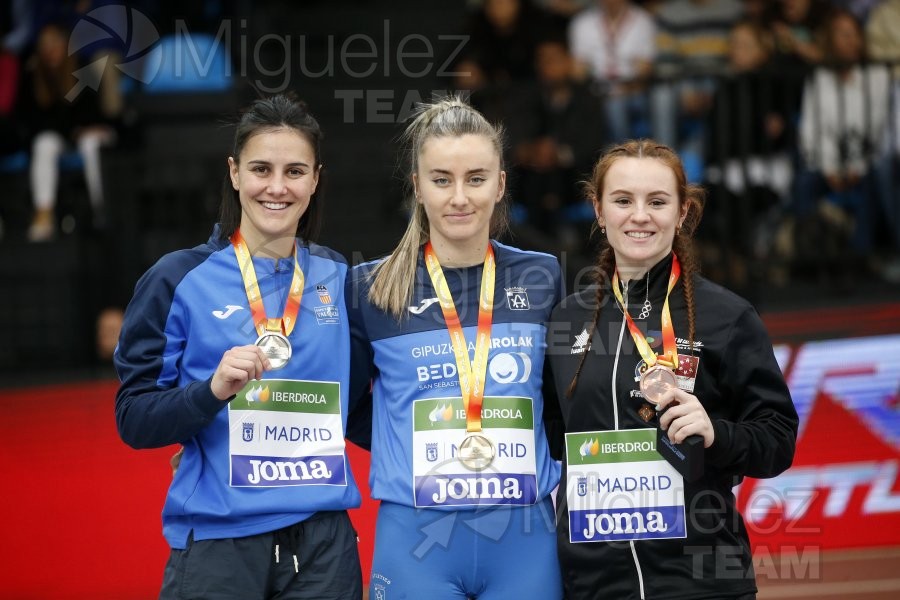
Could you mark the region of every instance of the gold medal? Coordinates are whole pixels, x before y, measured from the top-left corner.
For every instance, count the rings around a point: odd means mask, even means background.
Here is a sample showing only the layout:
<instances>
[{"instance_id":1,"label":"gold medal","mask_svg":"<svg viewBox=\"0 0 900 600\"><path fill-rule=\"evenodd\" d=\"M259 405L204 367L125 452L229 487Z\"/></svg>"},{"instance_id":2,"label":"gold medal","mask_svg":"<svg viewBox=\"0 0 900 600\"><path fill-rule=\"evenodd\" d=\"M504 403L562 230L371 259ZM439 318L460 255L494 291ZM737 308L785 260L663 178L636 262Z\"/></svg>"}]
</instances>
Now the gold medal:
<instances>
[{"instance_id":1,"label":"gold medal","mask_svg":"<svg viewBox=\"0 0 900 600\"><path fill-rule=\"evenodd\" d=\"M470 470L479 471L490 465L496 455L493 443L482 432L482 406L490 344L496 267L492 245L488 244L485 259L479 296L479 307L474 360L470 360L463 330L449 287L432 244L427 242L423 251L430 279L438 297L456 360L461 394L465 410L467 435L459 446L457 454L460 463Z\"/></svg>"},{"instance_id":2,"label":"gold medal","mask_svg":"<svg viewBox=\"0 0 900 600\"><path fill-rule=\"evenodd\" d=\"M493 444L489 438L480 433L468 433L458 448L457 455L461 464L467 468L474 471L482 470L491 464L495 456L495 449Z\"/></svg>"}]
</instances>

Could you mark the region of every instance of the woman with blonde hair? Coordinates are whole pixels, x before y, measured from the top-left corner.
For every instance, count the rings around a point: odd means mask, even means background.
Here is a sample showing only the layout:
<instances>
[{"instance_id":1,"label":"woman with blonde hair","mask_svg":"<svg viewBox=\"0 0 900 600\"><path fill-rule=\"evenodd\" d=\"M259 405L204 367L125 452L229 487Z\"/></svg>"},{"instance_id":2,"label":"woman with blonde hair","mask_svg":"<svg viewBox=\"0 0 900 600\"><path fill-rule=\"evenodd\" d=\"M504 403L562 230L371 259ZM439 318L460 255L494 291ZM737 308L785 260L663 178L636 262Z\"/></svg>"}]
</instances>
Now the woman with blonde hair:
<instances>
[{"instance_id":1,"label":"woman with blonde hair","mask_svg":"<svg viewBox=\"0 0 900 600\"><path fill-rule=\"evenodd\" d=\"M369 369L356 379L350 396L373 395L372 457L370 479L372 496L380 500L370 592L371 598L561 598L562 590L556 555L554 519L550 493L558 482L558 465L550 456L543 417L544 407L541 389L547 318L562 295L560 268L553 256L511 248L490 238L504 228L506 174L503 169L501 131L463 101L451 98L423 107L406 130L412 216L401 242L386 259L358 266L348 281L353 355Z\"/></svg>"}]
</instances>

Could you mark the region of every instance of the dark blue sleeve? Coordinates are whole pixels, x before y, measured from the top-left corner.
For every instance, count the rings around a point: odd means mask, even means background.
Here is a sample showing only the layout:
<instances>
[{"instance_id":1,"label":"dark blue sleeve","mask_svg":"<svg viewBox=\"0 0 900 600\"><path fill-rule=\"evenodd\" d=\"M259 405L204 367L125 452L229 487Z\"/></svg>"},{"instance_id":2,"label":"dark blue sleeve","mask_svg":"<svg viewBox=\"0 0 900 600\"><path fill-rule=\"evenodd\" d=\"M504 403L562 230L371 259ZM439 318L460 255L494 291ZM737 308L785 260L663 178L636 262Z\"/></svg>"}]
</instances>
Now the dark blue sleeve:
<instances>
[{"instance_id":1,"label":"dark blue sleeve","mask_svg":"<svg viewBox=\"0 0 900 600\"><path fill-rule=\"evenodd\" d=\"M566 296L566 290L565 280L560 266L557 262L556 268L557 267L556 275L557 281L557 296L554 303L554 307L562 301Z\"/></svg>"},{"instance_id":2,"label":"dark blue sleeve","mask_svg":"<svg viewBox=\"0 0 900 600\"><path fill-rule=\"evenodd\" d=\"M349 406L346 438L365 449L371 449L372 410L372 379L374 375L373 352L366 328L362 307L367 295L366 274L358 267L351 270L346 280L345 300L350 329L350 371Z\"/></svg>"},{"instance_id":3,"label":"dark blue sleeve","mask_svg":"<svg viewBox=\"0 0 900 600\"><path fill-rule=\"evenodd\" d=\"M180 364L180 355L189 332L180 319L172 315L177 284L202 257L175 254L163 259L142 277L136 286L134 297L127 307L114 362L121 384L116 397L115 410L118 430L123 441L135 448L154 448L187 441L205 427L226 404L212 394L209 381L195 381L184 387L160 382L166 351L170 353L168 359Z\"/></svg>"},{"instance_id":4,"label":"dark blue sleeve","mask_svg":"<svg viewBox=\"0 0 900 600\"><path fill-rule=\"evenodd\" d=\"M558 396L551 369L550 362L545 354L543 365L542 393L543 403L543 421L551 457L561 461L564 453L564 442L565 426L562 415L560 400ZM554 271L555 297L551 305L547 310L547 329L549 333L552 309L565 297L565 284L559 264L554 261L553 266Z\"/></svg>"}]
</instances>

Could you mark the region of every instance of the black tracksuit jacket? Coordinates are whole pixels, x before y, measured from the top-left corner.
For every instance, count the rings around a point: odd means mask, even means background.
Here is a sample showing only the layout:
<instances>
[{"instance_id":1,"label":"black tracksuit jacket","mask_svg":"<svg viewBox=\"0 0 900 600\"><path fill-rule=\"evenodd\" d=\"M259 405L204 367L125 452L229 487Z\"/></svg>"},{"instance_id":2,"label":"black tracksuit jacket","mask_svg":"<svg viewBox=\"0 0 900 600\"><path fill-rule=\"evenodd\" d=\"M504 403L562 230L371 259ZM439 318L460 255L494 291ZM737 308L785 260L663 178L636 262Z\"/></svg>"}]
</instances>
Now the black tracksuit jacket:
<instances>
[{"instance_id":1,"label":"black tracksuit jacket","mask_svg":"<svg viewBox=\"0 0 900 600\"><path fill-rule=\"evenodd\" d=\"M694 276L696 329L693 351L689 350L687 313L681 279L675 284L669 302L680 355L699 356L693 394L701 401L713 424L716 440L705 452L705 474L697 482L685 483L687 538L627 542L569 543L565 467L558 497L558 538L559 556L568 600L603 599L692 599L737 598L756 592L748 534L731 490L746 476L758 478L774 477L790 467L794 454L798 419L790 394L774 355L772 344L756 311L747 301L699 276ZM548 354L566 432L645 428L650 426L637 415L644 401L640 395L635 369L641 360L611 290L605 291L600 320L591 335L591 344L574 393L566 399L566 391L573 378L585 345L575 337L590 328L596 304L596 287L567 297L554 311L548 331ZM659 339L661 316L671 264L671 255L653 267L647 277L630 282L627 303L634 319L648 297L653 307L647 320L636 320L638 327ZM662 352L661 341L654 351Z\"/></svg>"}]
</instances>

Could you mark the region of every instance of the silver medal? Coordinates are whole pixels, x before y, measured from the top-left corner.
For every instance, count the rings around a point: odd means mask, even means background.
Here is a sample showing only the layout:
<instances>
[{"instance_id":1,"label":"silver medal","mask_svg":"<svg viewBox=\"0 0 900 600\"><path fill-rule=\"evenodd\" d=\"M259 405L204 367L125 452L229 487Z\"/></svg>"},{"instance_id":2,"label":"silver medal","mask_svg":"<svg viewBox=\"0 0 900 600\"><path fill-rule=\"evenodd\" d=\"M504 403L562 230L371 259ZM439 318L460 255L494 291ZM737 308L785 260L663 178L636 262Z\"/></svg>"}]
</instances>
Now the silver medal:
<instances>
[{"instance_id":1,"label":"silver medal","mask_svg":"<svg viewBox=\"0 0 900 600\"><path fill-rule=\"evenodd\" d=\"M259 347L261 348L271 364L271 370L277 370L282 368L287 364L291 357L292 353L292 347L290 342L282 333L268 331L259 336L255 343Z\"/></svg>"}]
</instances>

